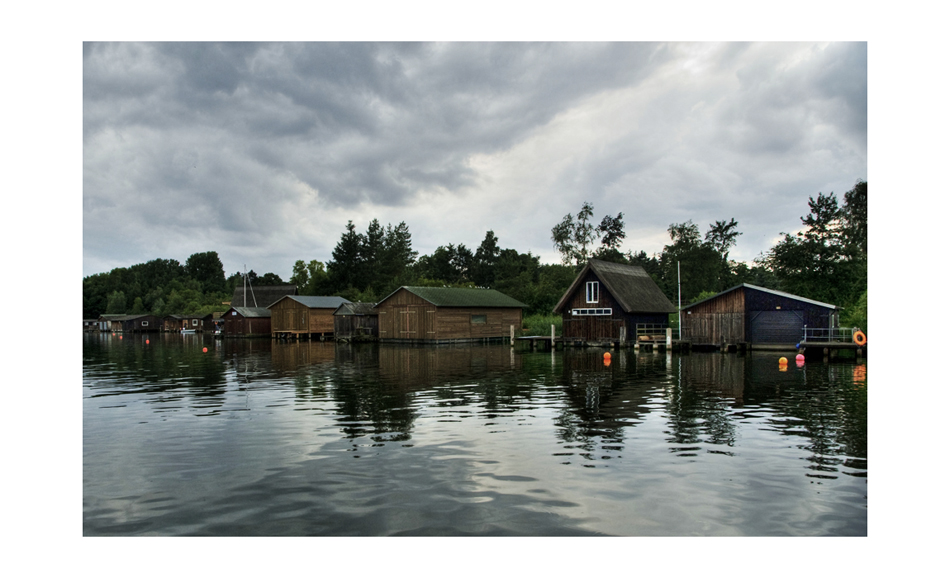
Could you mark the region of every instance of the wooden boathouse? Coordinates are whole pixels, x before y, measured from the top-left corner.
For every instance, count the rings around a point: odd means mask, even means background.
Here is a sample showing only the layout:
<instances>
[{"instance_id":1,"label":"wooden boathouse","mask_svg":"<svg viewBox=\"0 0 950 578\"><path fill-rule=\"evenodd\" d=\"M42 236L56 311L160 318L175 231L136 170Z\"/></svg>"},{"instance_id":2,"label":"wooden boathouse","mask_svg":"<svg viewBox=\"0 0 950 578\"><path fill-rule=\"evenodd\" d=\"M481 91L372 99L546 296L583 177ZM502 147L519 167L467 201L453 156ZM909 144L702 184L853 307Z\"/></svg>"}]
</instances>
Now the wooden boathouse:
<instances>
[{"instance_id":1,"label":"wooden boathouse","mask_svg":"<svg viewBox=\"0 0 950 578\"><path fill-rule=\"evenodd\" d=\"M205 315L184 315L174 314L166 316L162 321L163 332L179 332L183 330L193 330L197 332L213 331L214 327L213 318L213 314L210 313Z\"/></svg>"},{"instance_id":2,"label":"wooden boathouse","mask_svg":"<svg viewBox=\"0 0 950 578\"><path fill-rule=\"evenodd\" d=\"M566 341L594 342L633 341L640 337L654 341L666 338L666 330L669 326L669 315L676 312L676 308L642 267L590 259L554 308L554 313L562 315L562 339Z\"/></svg>"},{"instance_id":3,"label":"wooden boathouse","mask_svg":"<svg viewBox=\"0 0 950 578\"><path fill-rule=\"evenodd\" d=\"M373 303L355 302L342 303L333 314L334 334L335 339L374 339L379 337L378 311Z\"/></svg>"},{"instance_id":4,"label":"wooden boathouse","mask_svg":"<svg viewBox=\"0 0 950 578\"><path fill-rule=\"evenodd\" d=\"M263 307L232 307L224 315L224 327L223 334L227 337L258 337L271 335L271 311Z\"/></svg>"},{"instance_id":5,"label":"wooden boathouse","mask_svg":"<svg viewBox=\"0 0 950 578\"><path fill-rule=\"evenodd\" d=\"M839 307L776 290L748 284L742 284L683 308L681 316L681 338L690 342L693 347L711 347L728 348L748 346L753 349L794 349L803 340L806 327L826 333L831 332L838 327Z\"/></svg>"},{"instance_id":6,"label":"wooden boathouse","mask_svg":"<svg viewBox=\"0 0 950 578\"><path fill-rule=\"evenodd\" d=\"M161 332L162 321L159 317L149 314L140 314L138 315L126 315L117 320L121 323L121 331L130 333L143 332Z\"/></svg>"},{"instance_id":7,"label":"wooden boathouse","mask_svg":"<svg viewBox=\"0 0 950 578\"><path fill-rule=\"evenodd\" d=\"M334 335L334 312L342 305L350 302L342 297L332 296L310 296L286 295L267 307L271 313L271 333L273 337L289 337L296 338L318 336L322 338Z\"/></svg>"},{"instance_id":8,"label":"wooden boathouse","mask_svg":"<svg viewBox=\"0 0 950 578\"><path fill-rule=\"evenodd\" d=\"M396 290L377 304L379 335L380 341L416 343L445 343L499 340L509 340L513 327L520 330L522 322L522 311L526 305L493 289L435 287L404 287Z\"/></svg>"}]
</instances>

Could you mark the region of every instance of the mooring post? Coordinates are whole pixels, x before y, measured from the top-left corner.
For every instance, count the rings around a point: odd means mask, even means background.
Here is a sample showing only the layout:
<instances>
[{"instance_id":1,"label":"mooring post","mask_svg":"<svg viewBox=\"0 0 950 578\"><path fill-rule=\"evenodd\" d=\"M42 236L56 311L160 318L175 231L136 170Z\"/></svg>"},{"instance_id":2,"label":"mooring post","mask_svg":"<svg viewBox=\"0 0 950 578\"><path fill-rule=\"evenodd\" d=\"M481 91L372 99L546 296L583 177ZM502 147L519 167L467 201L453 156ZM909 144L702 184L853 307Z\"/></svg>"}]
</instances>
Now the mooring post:
<instances>
[{"instance_id":1,"label":"mooring post","mask_svg":"<svg viewBox=\"0 0 950 578\"><path fill-rule=\"evenodd\" d=\"M672 328L668 327L667 326L666 333L666 345L668 349L672 348Z\"/></svg>"},{"instance_id":2,"label":"mooring post","mask_svg":"<svg viewBox=\"0 0 950 578\"><path fill-rule=\"evenodd\" d=\"M511 347L514 347L515 337L515 335L514 324L510 325L510 343Z\"/></svg>"}]
</instances>

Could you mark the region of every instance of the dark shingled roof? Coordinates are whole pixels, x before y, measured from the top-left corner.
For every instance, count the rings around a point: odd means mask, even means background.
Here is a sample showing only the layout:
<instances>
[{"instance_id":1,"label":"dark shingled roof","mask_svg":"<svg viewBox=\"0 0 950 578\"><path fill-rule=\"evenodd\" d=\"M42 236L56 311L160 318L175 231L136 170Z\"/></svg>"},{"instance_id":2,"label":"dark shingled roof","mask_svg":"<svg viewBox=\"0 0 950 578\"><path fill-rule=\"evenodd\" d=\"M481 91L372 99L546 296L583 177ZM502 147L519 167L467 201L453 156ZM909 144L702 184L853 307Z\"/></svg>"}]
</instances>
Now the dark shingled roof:
<instances>
[{"instance_id":1,"label":"dark shingled roof","mask_svg":"<svg viewBox=\"0 0 950 578\"><path fill-rule=\"evenodd\" d=\"M348 302L340 305L334 313L334 315L378 315L378 311L373 303L355 302Z\"/></svg>"},{"instance_id":2,"label":"dark shingled roof","mask_svg":"<svg viewBox=\"0 0 950 578\"><path fill-rule=\"evenodd\" d=\"M269 305L268 309L284 298L288 298L298 302L309 308L330 309L335 309L345 303L349 303L349 300L336 296L309 296L285 295Z\"/></svg>"},{"instance_id":3,"label":"dark shingled roof","mask_svg":"<svg viewBox=\"0 0 950 578\"><path fill-rule=\"evenodd\" d=\"M269 309L262 307L231 307L245 318L254 318L271 317L271 312Z\"/></svg>"},{"instance_id":4,"label":"dark shingled roof","mask_svg":"<svg viewBox=\"0 0 950 578\"><path fill-rule=\"evenodd\" d=\"M429 302L438 307L462 307L471 308L475 307L494 308L528 308L526 305L504 294L492 289L436 287L415 287L405 286L401 288ZM393 295L394 292L379 302L381 303Z\"/></svg>"},{"instance_id":5,"label":"dark shingled roof","mask_svg":"<svg viewBox=\"0 0 950 578\"><path fill-rule=\"evenodd\" d=\"M272 285L270 286L252 286L247 290L246 301L246 307L268 307L286 295L297 295L297 285ZM234 307L245 307L245 289L243 284L235 288L230 305Z\"/></svg>"},{"instance_id":6,"label":"dark shingled roof","mask_svg":"<svg viewBox=\"0 0 950 578\"><path fill-rule=\"evenodd\" d=\"M608 262L595 259L590 259L554 309L555 314L561 312L587 274L591 269L626 313L676 313L676 308L642 267Z\"/></svg>"},{"instance_id":7,"label":"dark shingled roof","mask_svg":"<svg viewBox=\"0 0 950 578\"><path fill-rule=\"evenodd\" d=\"M762 287L746 283L744 283L726 290L711 297L695 302L683 307L684 310L691 308L699 304L713 299L741 288L748 288L776 295L782 297L800 301L814 305L831 309L841 309L834 305L817 301L781 291Z\"/></svg>"}]
</instances>

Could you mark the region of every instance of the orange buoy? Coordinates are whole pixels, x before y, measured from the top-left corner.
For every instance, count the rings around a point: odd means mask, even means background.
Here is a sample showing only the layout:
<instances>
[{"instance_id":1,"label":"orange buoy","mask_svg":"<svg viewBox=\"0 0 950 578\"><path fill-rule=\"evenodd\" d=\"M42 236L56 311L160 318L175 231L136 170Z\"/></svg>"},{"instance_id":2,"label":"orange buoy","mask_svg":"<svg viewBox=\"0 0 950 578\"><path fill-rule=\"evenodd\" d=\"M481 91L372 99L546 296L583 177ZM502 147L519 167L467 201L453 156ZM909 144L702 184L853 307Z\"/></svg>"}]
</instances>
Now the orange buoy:
<instances>
[{"instance_id":1,"label":"orange buoy","mask_svg":"<svg viewBox=\"0 0 950 578\"><path fill-rule=\"evenodd\" d=\"M858 330L853 335L853 339L854 343L860 346L864 346L867 342L867 337L862 331Z\"/></svg>"},{"instance_id":2,"label":"orange buoy","mask_svg":"<svg viewBox=\"0 0 950 578\"><path fill-rule=\"evenodd\" d=\"M611 358L611 354L609 352L605 352L603 358L604 356L604 359L608 360Z\"/></svg>"},{"instance_id":3,"label":"orange buoy","mask_svg":"<svg viewBox=\"0 0 950 578\"><path fill-rule=\"evenodd\" d=\"M787 365L788 361L787 358L783 357L782 356L779 360L779 365L782 366Z\"/></svg>"}]
</instances>

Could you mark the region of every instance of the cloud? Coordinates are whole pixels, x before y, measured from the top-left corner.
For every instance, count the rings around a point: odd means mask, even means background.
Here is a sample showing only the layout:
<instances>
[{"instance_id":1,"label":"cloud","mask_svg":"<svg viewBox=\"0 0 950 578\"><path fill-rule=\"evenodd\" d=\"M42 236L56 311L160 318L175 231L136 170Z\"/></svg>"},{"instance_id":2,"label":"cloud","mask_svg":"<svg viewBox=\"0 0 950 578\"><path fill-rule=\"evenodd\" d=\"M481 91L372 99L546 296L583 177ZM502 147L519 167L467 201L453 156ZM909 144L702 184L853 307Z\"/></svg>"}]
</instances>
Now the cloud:
<instances>
[{"instance_id":1,"label":"cloud","mask_svg":"<svg viewBox=\"0 0 950 578\"><path fill-rule=\"evenodd\" d=\"M249 268L288 276L294 259L327 260L348 219L362 229L373 218L394 224L405 219L421 254L450 242L476 246L491 228L503 246L536 253L549 262L557 261L549 240L551 226L586 200L594 203L596 215L624 213L628 227L627 250L661 251L668 224L691 219L700 225L735 216L744 233L733 253L751 259L780 231L792 229L807 209L807 196L834 190L842 193L867 172L867 53L865 44L625 43L85 43L83 53L83 177L84 275L159 257L184 259L193 252L217 250L231 272L252 258Z\"/></svg>"}]
</instances>

